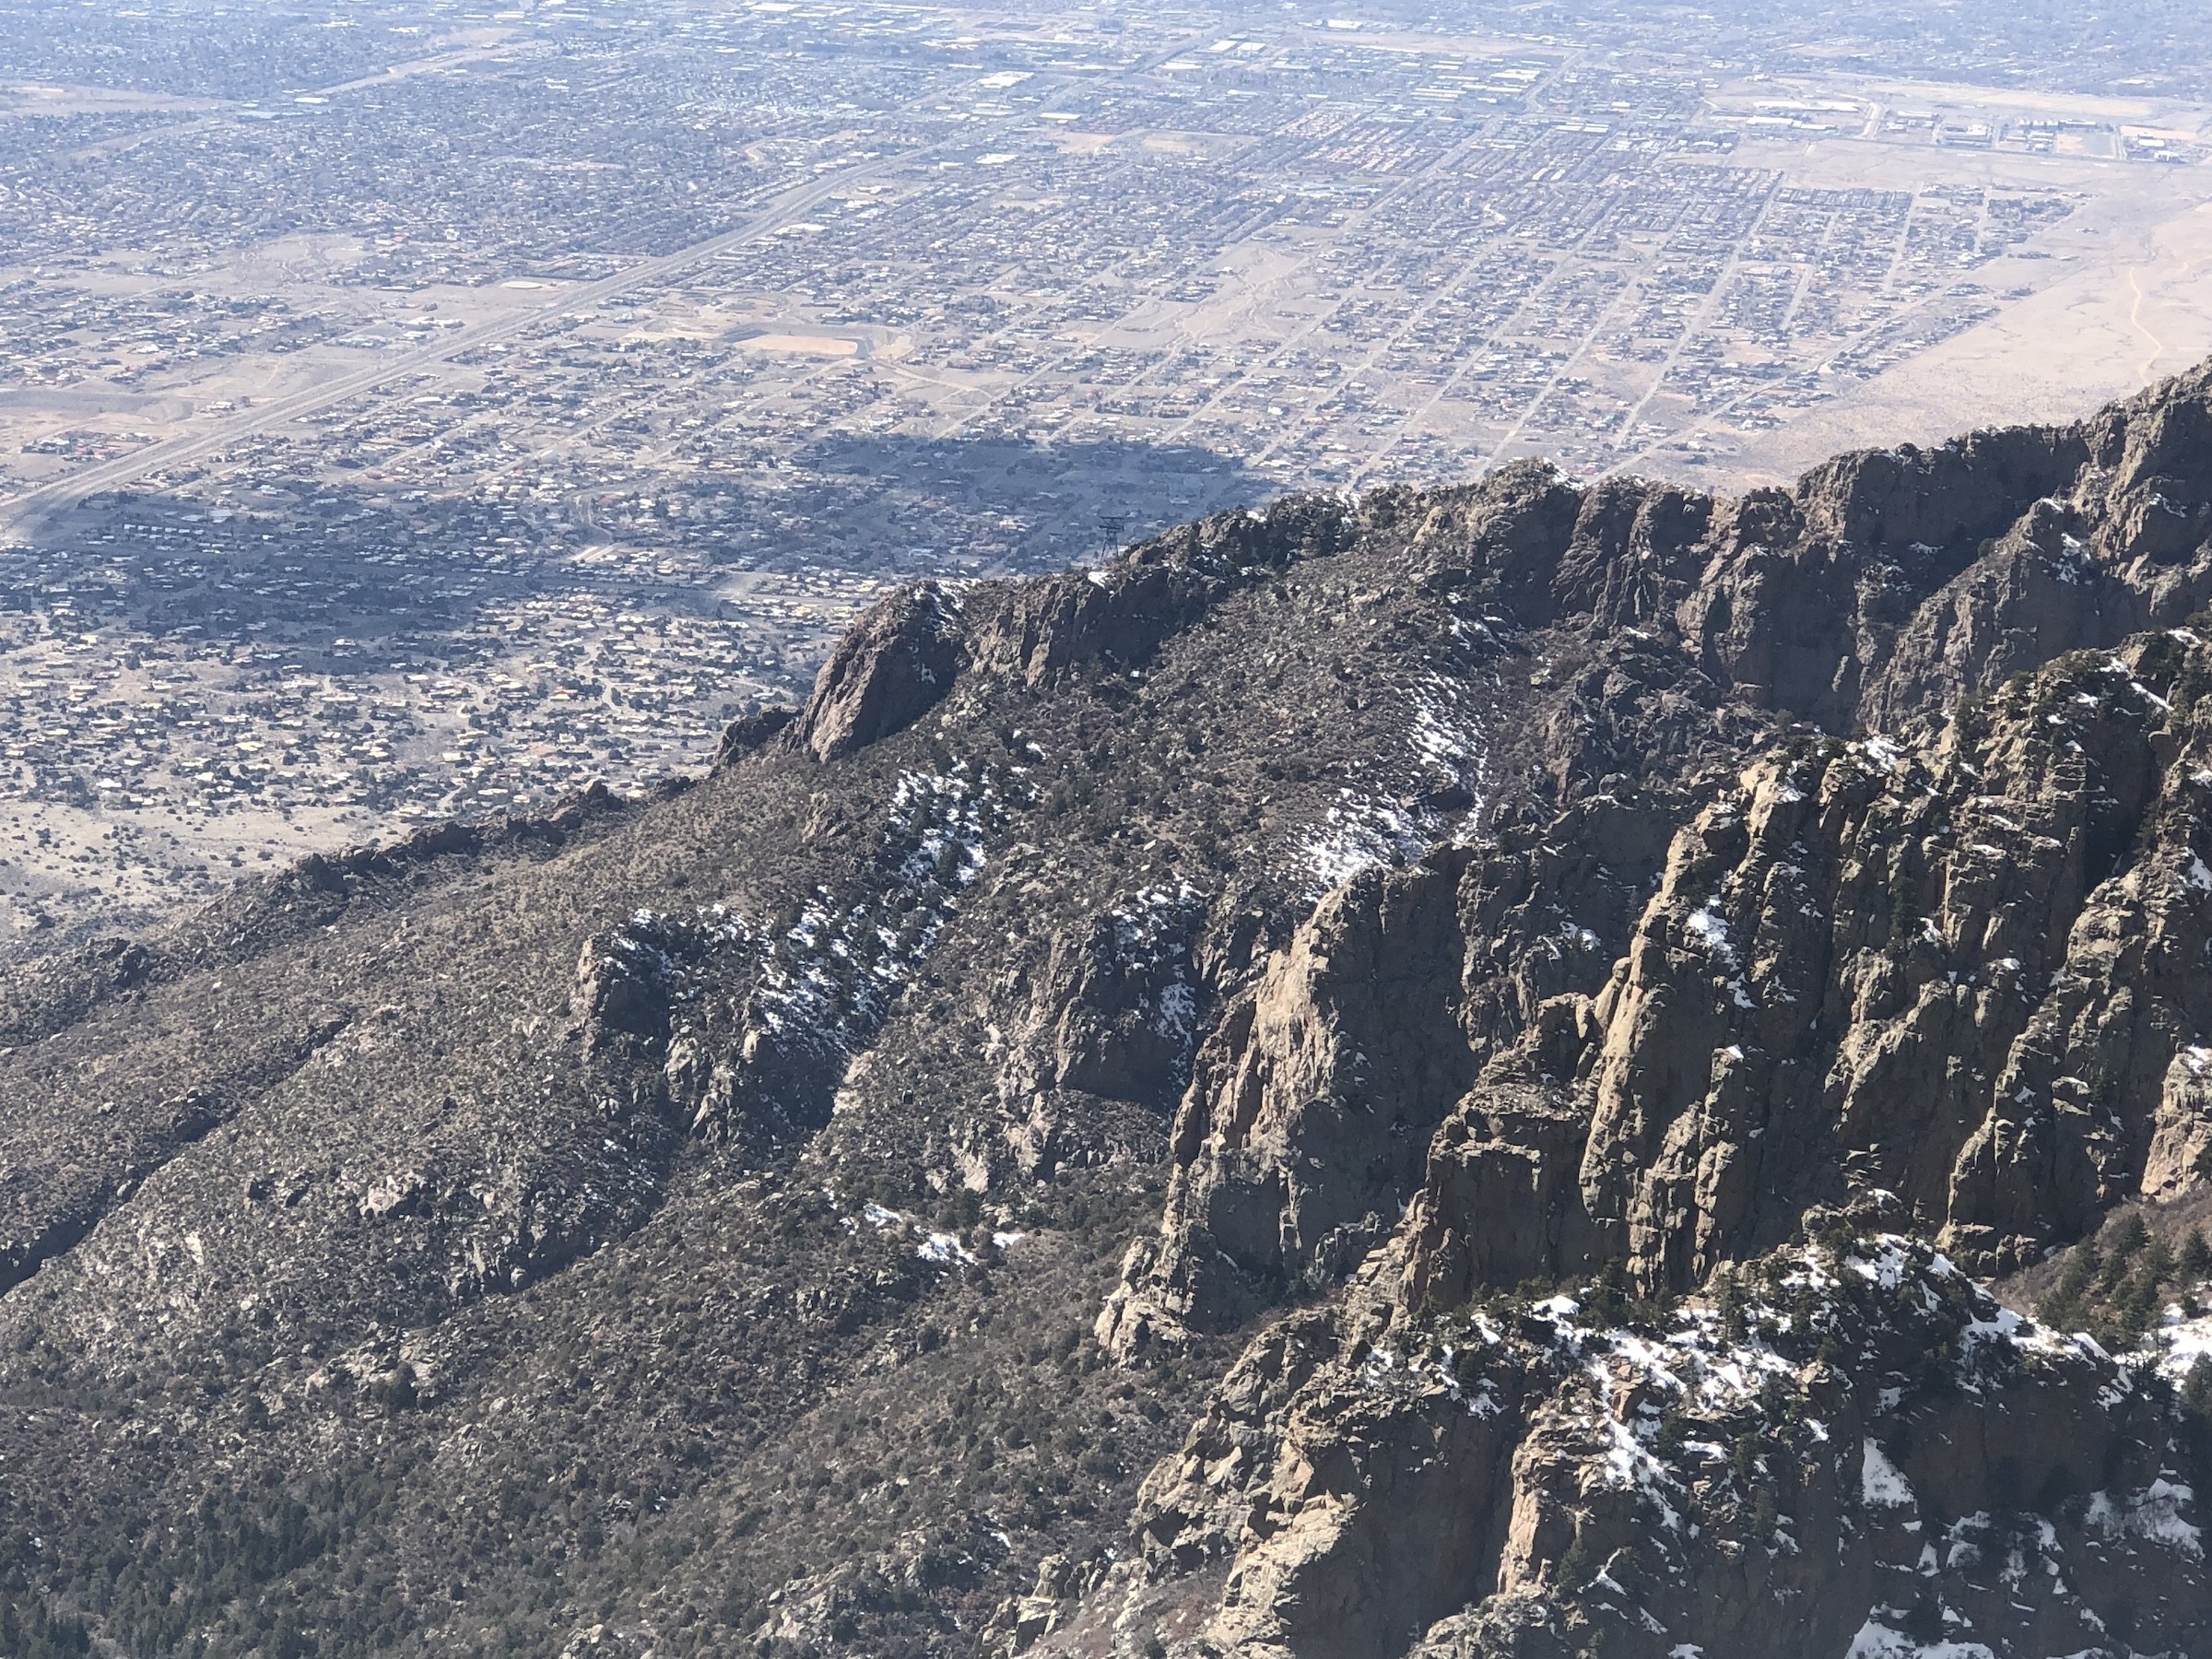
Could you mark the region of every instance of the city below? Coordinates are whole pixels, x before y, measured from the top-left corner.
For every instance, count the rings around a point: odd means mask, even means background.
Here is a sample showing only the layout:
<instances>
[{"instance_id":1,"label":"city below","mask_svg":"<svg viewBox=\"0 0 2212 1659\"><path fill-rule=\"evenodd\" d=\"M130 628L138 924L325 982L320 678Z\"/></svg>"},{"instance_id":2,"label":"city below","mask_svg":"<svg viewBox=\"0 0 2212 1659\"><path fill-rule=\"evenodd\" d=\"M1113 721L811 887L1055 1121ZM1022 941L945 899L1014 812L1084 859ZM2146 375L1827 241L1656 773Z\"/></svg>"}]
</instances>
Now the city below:
<instances>
[{"instance_id":1,"label":"city below","mask_svg":"<svg viewBox=\"0 0 2212 1659\"><path fill-rule=\"evenodd\" d=\"M1857 41L1733 33L1670 13L1583 29L1566 12L1328 16L1298 8L1091 6L1067 11L761 2L735 6L382 5L238 18L49 7L0 57L0 948L19 953L155 919L249 870L443 816L537 811L597 778L627 790L702 765L727 718L801 695L841 625L897 582L1058 569L1175 522L1289 492L1459 480L1518 454L1730 488L1783 479L1839 447L2088 407L2212 347L2212 85L2184 62L2160 80L2054 37L2042 55L1866 22Z\"/></svg>"}]
</instances>

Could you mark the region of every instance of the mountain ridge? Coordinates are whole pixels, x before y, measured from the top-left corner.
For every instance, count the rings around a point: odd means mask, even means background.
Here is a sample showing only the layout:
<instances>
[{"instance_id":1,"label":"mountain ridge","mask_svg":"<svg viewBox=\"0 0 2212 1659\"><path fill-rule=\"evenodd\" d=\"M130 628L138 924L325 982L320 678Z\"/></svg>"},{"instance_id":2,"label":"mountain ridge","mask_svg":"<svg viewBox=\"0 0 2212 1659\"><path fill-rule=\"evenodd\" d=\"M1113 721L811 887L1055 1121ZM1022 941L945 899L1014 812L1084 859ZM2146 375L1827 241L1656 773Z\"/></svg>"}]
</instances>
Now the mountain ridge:
<instances>
[{"instance_id":1,"label":"mountain ridge","mask_svg":"<svg viewBox=\"0 0 2212 1659\"><path fill-rule=\"evenodd\" d=\"M259 878L159 936L97 944L0 987L0 1598L18 1629L141 1653L1914 1653L1965 1630L1989 1653L2190 1652L2212 1620L2191 1517L2205 1438L2171 1356L2117 1361L2019 1322L1961 1275L2008 1273L2201 1184L2212 1114L2197 1069L2212 854L2200 706L2212 655L2212 372L2199 370L2078 423L1848 456L1736 500L1517 463L1474 485L1225 512L1134 547L1101 570L890 595L839 642L806 704L733 724L710 774L635 802L591 793L538 819L440 828ZM2095 1469L1920 1453L2006 1411L2094 1426ZM2063 1586L2017 1617L1974 1573L2019 1535ZM1927 1524L1996 1516L1927 1576L1878 1458ZM1650 1552L1669 1512L1703 1542ZM1681 1369L1766 1377L1714 1394ZM1772 1428L1787 1459L1734 1450Z\"/></svg>"}]
</instances>

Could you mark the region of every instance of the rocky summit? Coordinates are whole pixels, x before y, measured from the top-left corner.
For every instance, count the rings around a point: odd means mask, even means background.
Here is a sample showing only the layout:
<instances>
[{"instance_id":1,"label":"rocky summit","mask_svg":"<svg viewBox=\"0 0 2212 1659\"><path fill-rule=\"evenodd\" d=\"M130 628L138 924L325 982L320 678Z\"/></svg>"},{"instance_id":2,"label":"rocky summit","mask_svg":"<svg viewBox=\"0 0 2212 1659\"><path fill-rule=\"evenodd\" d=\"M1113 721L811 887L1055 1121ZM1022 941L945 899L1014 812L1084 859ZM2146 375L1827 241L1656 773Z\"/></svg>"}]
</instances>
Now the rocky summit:
<instances>
[{"instance_id":1,"label":"rocky summit","mask_svg":"<svg viewBox=\"0 0 2212 1659\"><path fill-rule=\"evenodd\" d=\"M439 827L246 882L179 926L15 970L0 994L0 1652L10 1655L1123 1656L1126 1659L2038 1659L2212 1654L2212 1595L2196 1497L2212 1468L2212 371L2198 371L2077 423L1854 455L1739 500L1517 463L1465 488L1291 500L1212 517L1057 577L902 590L850 630L801 709L761 709L729 728L712 772L635 799L594 789L543 817Z\"/></svg>"}]
</instances>

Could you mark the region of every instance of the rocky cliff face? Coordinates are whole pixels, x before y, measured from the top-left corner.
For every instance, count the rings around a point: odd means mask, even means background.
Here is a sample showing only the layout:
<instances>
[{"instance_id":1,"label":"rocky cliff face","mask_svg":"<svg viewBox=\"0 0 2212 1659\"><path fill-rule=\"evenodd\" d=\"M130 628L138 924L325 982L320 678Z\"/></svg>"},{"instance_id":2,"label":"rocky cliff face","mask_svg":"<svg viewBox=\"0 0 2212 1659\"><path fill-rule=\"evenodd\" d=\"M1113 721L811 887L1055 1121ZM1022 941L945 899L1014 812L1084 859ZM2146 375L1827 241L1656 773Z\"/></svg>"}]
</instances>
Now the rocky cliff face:
<instances>
[{"instance_id":1,"label":"rocky cliff face","mask_svg":"<svg viewBox=\"0 0 2212 1659\"><path fill-rule=\"evenodd\" d=\"M2201 1427L2176 1413L2159 1378L2008 1314L1928 1246L1881 1236L1779 1252L1688 1302L1632 1304L1605 1293L1498 1300L1414 1316L1368 1289L1335 1317L1287 1319L1246 1352L1183 1445L1147 1483L1137 1512L1141 1562L1061 1637L1079 1650L1115 1595L1144 1608L1147 1572L1173 1581L1216 1560L1229 1566L1196 1644L1252 1654L1567 1655L1773 1653L1780 1639L1816 1653L1942 1652L1945 1640L1990 1653L2195 1652L2206 1639L2208 1602L2189 1468Z\"/></svg>"},{"instance_id":2,"label":"rocky cliff face","mask_svg":"<svg viewBox=\"0 0 2212 1659\"><path fill-rule=\"evenodd\" d=\"M2192 376L2079 424L1846 458L1738 501L1516 465L1473 487L1226 513L1135 548L1100 571L897 594L855 626L805 706L734 725L712 774L644 802L591 794L541 821L445 828L249 885L165 936L104 944L0 991L0 1612L52 1652L1339 1655L2187 1654L2212 1645L2195 1509L2212 1400L2186 1302L2106 1348L2008 1312L1988 1291L2127 1211L2178 1237L2212 1172L2212 378ZM2147 1284L2195 1294L2178 1243Z\"/></svg>"}]
</instances>

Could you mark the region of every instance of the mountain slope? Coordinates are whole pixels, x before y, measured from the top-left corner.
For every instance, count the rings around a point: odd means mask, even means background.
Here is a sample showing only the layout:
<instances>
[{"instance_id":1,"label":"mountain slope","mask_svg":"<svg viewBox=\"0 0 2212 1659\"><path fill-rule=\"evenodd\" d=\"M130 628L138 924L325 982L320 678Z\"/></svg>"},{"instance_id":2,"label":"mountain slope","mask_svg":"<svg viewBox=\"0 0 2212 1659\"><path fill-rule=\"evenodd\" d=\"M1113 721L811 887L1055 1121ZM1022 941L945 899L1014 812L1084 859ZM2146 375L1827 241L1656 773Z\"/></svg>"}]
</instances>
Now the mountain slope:
<instances>
[{"instance_id":1,"label":"mountain slope","mask_svg":"<svg viewBox=\"0 0 2212 1659\"><path fill-rule=\"evenodd\" d=\"M545 820L443 829L248 885L171 933L50 963L0 994L0 1598L25 1650L223 1653L1117 1651L1382 1653L1905 1652L1971 1626L1990 1653L2186 1651L2208 1639L2189 1491L2203 1434L2160 1376L2014 1322L1959 1276L2025 1266L2132 1201L2186 1198L2212 1136L2200 1076L2212 889L2201 692L2212 662L2212 379L2199 373L2079 424L1849 457L1739 501L1514 465L1473 487L1229 513L1142 545L1098 573L896 594L855 625L803 708L740 721L710 776L646 802L585 795ZM1956 1449L2027 1413L2079 1443L2059 1470ZM2018 1571L2060 1584L2016 1616L1977 1569L2031 1541ZM1915 1542L1983 1516L1926 1574Z\"/></svg>"}]
</instances>

